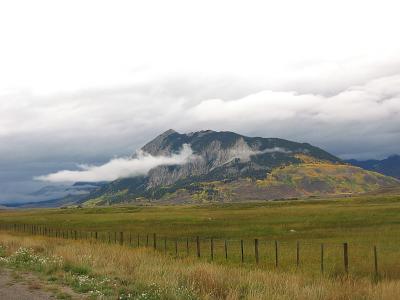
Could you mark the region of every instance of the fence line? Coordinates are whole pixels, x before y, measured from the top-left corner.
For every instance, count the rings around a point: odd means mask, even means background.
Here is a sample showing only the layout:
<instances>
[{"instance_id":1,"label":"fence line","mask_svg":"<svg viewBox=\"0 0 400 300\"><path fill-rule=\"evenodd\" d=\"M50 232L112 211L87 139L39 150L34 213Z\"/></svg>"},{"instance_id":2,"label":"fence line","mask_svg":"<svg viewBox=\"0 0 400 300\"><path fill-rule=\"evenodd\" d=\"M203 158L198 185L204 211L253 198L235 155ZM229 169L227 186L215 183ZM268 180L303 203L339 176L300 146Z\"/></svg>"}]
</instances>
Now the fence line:
<instances>
[{"instance_id":1,"label":"fence line","mask_svg":"<svg viewBox=\"0 0 400 300\"><path fill-rule=\"evenodd\" d=\"M210 260L214 261L216 258L218 243L219 240L223 249L221 258L227 261L235 261L234 247L229 247L234 243L240 242L238 255L241 263L254 263L259 266L263 261L265 265L267 259L273 259L275 268L279 268L281 263L281 243L276 240L272 241L259 239L257 238L253 240L253 247L254 251L252 255L246 253L247 248L243 239L238 240L234 239L228 240L227 239L203 238L197 236L194 238L176 238L161 237L155 233L152 234L152 240L150 240L149 234L137 234L135 243L135 237L131 232L127 233L122 231L118 232L100 231L83 231L55 228L51 228L44 225L28 224L0 224L0 230L25 233L27 234L77 240L93 240L99 242L112 243L121 245L141 247L152 247L156 251L168 253L168 244L173 243L171 250L175 257L179 257L180 251L184 251L186 256L194 255L198 258L207 257L202 254L208 242L209 246ZM293 253L295 260L293 264L296 268L305 265L305 256L302 257L301 246L316 246L315 243L296 241ZM327 261L327 249L333 245L338 246L338 244L328 243L322 243L320 246L320 254L319 261L321 274L326 273ZM349 274L349 244L346 242L342 244L342 258L344 273ZM378 268L378 250L376 244L371 248L373 256L373 268L371 273L377 278L380 274ZM265 241L268 250L269 245L273 245L274 257L265 252L263 256L260 247L260 242ZM191 252L191 245L195 245L195 251ZM145 244L140 243L142 238L145 238ZM261 262L261 257L265 258Z\"/></svg>"}]
</instances>

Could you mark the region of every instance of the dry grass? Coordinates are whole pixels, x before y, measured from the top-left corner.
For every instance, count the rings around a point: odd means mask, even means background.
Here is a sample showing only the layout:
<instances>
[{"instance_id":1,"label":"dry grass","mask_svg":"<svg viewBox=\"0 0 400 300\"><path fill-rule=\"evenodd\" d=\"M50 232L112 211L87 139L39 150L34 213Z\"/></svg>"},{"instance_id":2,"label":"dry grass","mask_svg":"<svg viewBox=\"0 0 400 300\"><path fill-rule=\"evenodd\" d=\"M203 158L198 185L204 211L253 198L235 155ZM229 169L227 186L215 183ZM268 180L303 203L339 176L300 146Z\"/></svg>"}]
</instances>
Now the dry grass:
<instances>
[{"instance_id":1,"label":"dry grass","mask_svg":"<svg viewBox=\"0 0 400 300\"><path fill-rule=\"evenodd\" d=\"M77 241L70 241L40 237L16 236L1 232L0 237L1 244L7 246L7 251L12 252L21 247L33 248L36 252L50 256L55 255L63 257L66 263L90 268L96 276L106 275L111 278L116 278L128 286L134 288L155 286L162 291L159 299L185 299L187 294L203 299L397 299L400 292L400 280L383 280L375 283L366 278L339 277L333 278L307 275L303 273L269 271L214 264L187 259L177 259L157 253L148 249L132 249L115 245ZM181 294L182 288L186 292Z\"/></svg>"}]
</instances>

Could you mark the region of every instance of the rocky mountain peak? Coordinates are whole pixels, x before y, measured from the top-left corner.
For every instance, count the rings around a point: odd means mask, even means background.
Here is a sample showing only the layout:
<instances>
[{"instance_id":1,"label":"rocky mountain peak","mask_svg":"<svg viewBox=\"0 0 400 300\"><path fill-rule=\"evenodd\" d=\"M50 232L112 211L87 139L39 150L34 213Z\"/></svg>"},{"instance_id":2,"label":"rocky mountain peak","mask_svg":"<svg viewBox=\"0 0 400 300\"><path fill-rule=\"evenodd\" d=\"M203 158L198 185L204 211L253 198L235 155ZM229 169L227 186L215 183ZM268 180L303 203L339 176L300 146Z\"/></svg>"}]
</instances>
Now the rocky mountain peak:
<instances>
[{"instance_id":1,"label":"rocky mountain peak","mask_svg":"<svg viewBox=\"0 0 400 300\"><path fill-rule=\"evenodd\" d=\"M367 180L370 186L383 186L396 183L394 179L381 177L371 173L366 173L361 169L344 165L339 158L319 148L307 143L301 143L278 138L249 137L232 132L220 132L209 130L194 132L183 134L170 129L158 136L140 149L154 156L170 156L174 154L180 155L185 144L190 146L192 153L189 158L173 165L169 164L161 164L151 169L146 175L119 179L93 192L90 197L99 199L100 203L115 202L116 194L119 201L145 198L156 199L186 199L183 201L193 201L201 196L228 200L245 198L250 199L269 199L285 197L295 197L312 193L333 193L337 190L342 192L353 191L366 191ZM358 178L364 178L365 182L355 186L342 186L354 180L351 174L359 173ZM318 181L318 177L330 179Z\"/></svg>"},{"instance_id":2,"label":"rocky mountain peak","mask_svg":"<svg viewBox=\"0 0 400 300\"><path fill-rule=\"evenodd\" d=\"M336 157L312 145L274 138L248 137L232 132L220 132L207 130L182 134L172 130L168 130L160 135L144 146L141 150L156 156L168 156L174 153L179 153L185 144L189 145L196 156L202 158L199 160L189 161L185 164L173 166L165 166L161 165L151 170L148 175L148 188L153 188L158 186L169 185L186 178L199 177L219 180L229 178L237 178L256 175L263 177L273 168L284 165L298 162L297 154L306 154L319 159L335 162L340 161Z\"/></svg>"}]
</instances>

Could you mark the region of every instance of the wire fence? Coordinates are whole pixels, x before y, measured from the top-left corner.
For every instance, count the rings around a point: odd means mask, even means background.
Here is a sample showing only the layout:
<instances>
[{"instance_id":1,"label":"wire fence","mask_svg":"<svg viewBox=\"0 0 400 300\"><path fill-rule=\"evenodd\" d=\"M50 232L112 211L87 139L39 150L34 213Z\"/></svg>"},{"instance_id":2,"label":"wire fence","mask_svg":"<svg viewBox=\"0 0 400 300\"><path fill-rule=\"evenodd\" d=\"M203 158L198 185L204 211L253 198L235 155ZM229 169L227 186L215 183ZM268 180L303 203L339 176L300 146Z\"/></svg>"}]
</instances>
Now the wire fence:
<instances>
[{"instance_id":1,"label":"wire fence","mask_svg":"<svg viewBox=\"0 0 400 300\"><path fill-rule=\"evenodd\" d=\"M304 240L294 241L285 241L262 239L225 239L209 237L180 237L162 236L155 233L148 234L119 231L90 231L53 228L44 225L22 224L0 224L0 230L65 239L78 240L86 240L132 247L146 247L177 258L191 257L224 264L254 265L261 268L287 270L301 270L313 273L319 273L331 275L338 275L349 274L363 276L371 276L375 278L400 278L400 252L397 245L372 245L368 243L350 243L346 242L340 243L308 241Z\"/></svg>"}]
</instances>

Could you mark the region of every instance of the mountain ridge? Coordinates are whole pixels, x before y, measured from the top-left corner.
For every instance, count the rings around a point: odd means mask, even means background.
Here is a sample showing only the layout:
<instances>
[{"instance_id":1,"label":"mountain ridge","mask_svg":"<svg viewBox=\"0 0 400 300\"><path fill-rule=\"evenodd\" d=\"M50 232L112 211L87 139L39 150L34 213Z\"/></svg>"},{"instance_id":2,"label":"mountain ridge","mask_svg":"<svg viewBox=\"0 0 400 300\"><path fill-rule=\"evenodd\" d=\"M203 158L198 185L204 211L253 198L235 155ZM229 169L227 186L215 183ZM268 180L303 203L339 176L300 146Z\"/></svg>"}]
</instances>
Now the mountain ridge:
<instances>
[{"instance_id":1,"label":"mountain ridge","mask_svg":"<svg viewBox=\"0 0 400 300\"><path fill-rule=\"evenodd\" d=\"M354 159L346 160L347 163L360 167L364 169L377 172L385 175L394 177L400 180L400 155L395 154L381 160L374 159L366 160L358 160Z\"/></svg>"},{"instance_id":2,"label":"mountain ridge","mask_svg":"<svg viewBox=\"0 0 400 300\"><path fill-rule=\"evenodd\" d=\"M171 165L160 165L150 170L146 176L119 179L110 183L91 193L85 204L90 205L106 205L118 203L137 203L145 201L172 202L196 202L203 194L203 198L220 201L235 201L247 195L241 191L247 191L257 199L264 200L276 198L299 197L310 195L342 192L347 193L370 191L380 187L399 183L390 178L347 165L337 157L323 150L308 143L300 143L278 138L247 137L233 132L225 131L220 132L209 130L181 134L174 130L170 129L161 134L143 146L140 150L150 155L157 156L168 156L178 153L185 145L189 145L194 154L198 159L191 160L183 164ZM259 184L275 171L281 169L287 172L282 182L291 177L291 185L277 185L265 187ZM308 168L310 175L305 172L298 172L298 168L290 169L290 166L299 166L304 169ZM317 174L326 181L325 183L317 178ZM313 164L311 168L305 164Z\"/></svg>"},{"instance_id":3,"label":"mountain ridge","mask_svg":"<svg viewBox=\"0 0 400 300\"><path fill-rule=\"evenodd\" d=\"M118 179L110 182L77 182L68 186L47 186L31 194L37 197L42 197L44 201L27 203L11 204L6 206L19 208L42 207L56 207L76 205L90 206L126 203L185 203L256 201L262 200L293 199L334 195L346 195L375 192L383 188L400 187L399 181L375 172L366 170L341 159L320 148L307 143L296 142L278 138L249 137L232 132L205 130L187 133L182 133L169 129L148 142L131 156L132 160L150 156L158 159L176 157L185 152L184 160L180 159L174 164L161 164L149 170L146 175ZM367 161L373 166L377 161Z\"/></svg>"}]
</instances>

